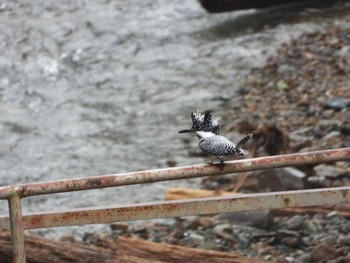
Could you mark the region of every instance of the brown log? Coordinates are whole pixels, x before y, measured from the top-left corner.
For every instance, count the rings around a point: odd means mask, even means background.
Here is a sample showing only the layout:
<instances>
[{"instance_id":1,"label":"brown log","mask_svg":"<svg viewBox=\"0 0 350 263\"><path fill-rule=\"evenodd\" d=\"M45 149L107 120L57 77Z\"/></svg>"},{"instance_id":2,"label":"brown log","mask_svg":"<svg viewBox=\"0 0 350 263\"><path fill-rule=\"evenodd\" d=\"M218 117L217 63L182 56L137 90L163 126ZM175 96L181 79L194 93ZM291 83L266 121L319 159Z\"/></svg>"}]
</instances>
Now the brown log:
<instances>
[{"instance_id":1,"label":"brown log","mask_svg":"<svg viewBox=\"0 0 350 263\"><path fill-rule=\"evenodd\" d=\"M153 258L159 262L167 262L178 263L189 262L198 263L209 262L214 263L218 262L227 263L265 263L270 262L264 260L254 259L242 256L237 253L233 252L228 253L209 250L205 250L174 245L165 244L161 243L157 243L146 241L139 239L120 237L115 245L115 249L126 250L131 254L140 258L145 259Z\"/></svg>"},{"instance_id":2,"label":"brown log","mask_svg":"<svg viewBox=\"0 0 350 263\"><path fill-rule=\"evenodd\" d=\"M85 245L80 243L62 242L45 239L37 236L29 235L25 235L25 247L27 263L87 263L139 263L143 262L160 263L200 262L223 263L254 263L266 263L267 261L252 259L245 257L233 252L229 253L191 248L180 246L161 243L156 243L134 238L120 237L114 242L109 242L109 249ZM0 233L0 263L12 263L11 241L10 232Z\"/></svg>"}]
</instances>

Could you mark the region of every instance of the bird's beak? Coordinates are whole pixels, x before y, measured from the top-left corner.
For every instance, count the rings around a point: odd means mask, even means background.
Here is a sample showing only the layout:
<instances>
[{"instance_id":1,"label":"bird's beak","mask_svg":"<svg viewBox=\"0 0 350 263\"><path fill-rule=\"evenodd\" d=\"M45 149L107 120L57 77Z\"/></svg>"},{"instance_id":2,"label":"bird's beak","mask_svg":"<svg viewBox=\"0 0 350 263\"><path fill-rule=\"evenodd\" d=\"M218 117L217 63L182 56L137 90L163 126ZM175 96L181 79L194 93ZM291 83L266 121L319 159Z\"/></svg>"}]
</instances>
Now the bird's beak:
<instances>
[{"instance_id":1,"label":"bird's beak","mask_svg":"<svg viewBox=\"0 0 350 263\"><path fill-rule=\"evenodd\" d=\"M187 133L196 132L192 129L183 129L185 130L181 130L177 133Z\"/></svg>"}]
</instances>

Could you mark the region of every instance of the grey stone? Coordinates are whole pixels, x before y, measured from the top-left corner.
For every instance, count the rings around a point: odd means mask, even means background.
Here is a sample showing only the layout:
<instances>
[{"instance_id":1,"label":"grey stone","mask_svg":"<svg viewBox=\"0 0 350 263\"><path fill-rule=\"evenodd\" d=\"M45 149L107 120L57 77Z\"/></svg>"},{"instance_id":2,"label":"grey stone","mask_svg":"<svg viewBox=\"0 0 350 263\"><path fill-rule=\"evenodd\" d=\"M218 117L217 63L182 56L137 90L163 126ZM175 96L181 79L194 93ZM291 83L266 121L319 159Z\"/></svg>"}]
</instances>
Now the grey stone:
<instances>
[{"instance_id":1,"label":"grey stone","mask_svg":"<svg viewBox=\"0 0 350 263\"><path fill-rule=\"evenodd\" d=\"M314 170L316 174L316 176L321 177L337 178L345 173L344 169L335 166L322 164L315 167L314 166Z\"/></svg>"},{"instance_id":2,"label":"grey stone","mask_svg":"<svg viewBox=\"0 0 350 263\"><path fill-rule=\"evenodd\" d=\"M258 179L258 188L262 191L267 191L265 192L274 191L284 191L291 190L304 189L304 181L305 173L295 168L289 167L281 168L272 170L260 171L254 172L254 174Z\"/></svg>"},{"instance_id":3,"label":"grey stone","mask_svg":"<svg viewBox=\"0 0 350 263\"><path fill-rule=\"evenodd\" d=\"M198 248L208 250L220 250L220 246L214 242L212 241L208 241L206 242L205 242L198 246Z\"/></svg>"},{"instance_id":4,"label":"grey stone","mask_svg":"<svg viewBox=\"0 0 350 263\"><path fill-rule=\"evenodd\" d=\"M193 231L189 232L187 238L191 240L192 243L198 246L199 245L204 243L205 238L201 235L195 232L191 232Z\"/></svg>"},{"instance_id":5,"label":"grey stone","mask_svg":"<svg viewBox=\"0 0 350 263\"><path fill-rule=\"evenodd\" d=\"M289 236L282 238L281 243L285 245L290 247L297 248L302 246L302 242L301 238L293 236Z\"/></svg>"},{"instance_id":6,"label":"grey stone","mask_svg":"<svg viewBox=\"0 0 350 263\"><path fill-rule=\"evenodd\" d=\"M345 108L348 107L350 107L350 99L344 98L334 98L329 100L324 103L324 108L328 109L332 109L340 111Z\"/></svg>"},{"instance_id":7,"label":"grey stone","mask_svg":"<svg viewBox=\"0 0 350 263\"><path fill-rule=\"evenodd\" d=\"M216 234L224 232L232 232L232 228L230 224L226 224L226 223L224 224L220 224L215 226L212 231L215 235Z\"/></svg>"},{"instance_id":8,"label":"grey stone","mask_svg":"<svg viewBox=\"0 0 350 263\"><path fill-rule=\"evenodd\" d=\"M301 230L307 227L305 225L305 220L306 220L305 216L297 215L294 216L287 220L286 224L288 229L291 230Z\"/></svg>"},{"instance_id":9,"label":"grey stone","mask_svg":"<svg viewBox=\"0 0 350 263\"><path fill-rule=\"evenodd\" d=\"M307 225L307 228L309 232L314 233L320 233L323 229L323 228L320 222L318 221L320 220L316 220L312 219L314 220L309 220L306 225Z\"/></svg>"},{"instance_id":10,"label":"grey stone","mask_svg":"<svg viewBox=\"0 0 350 263\"><path fill-rule=\"evenodd\" d=\"M217 219L226 221L232 223L247 226L256 227L262 229L266 229L270 227L273 223L273 217L270 210L264 210L262 211L248 211L242 212L228 213L224 213L217 216Z\"/></svg>"},{"instance_id":11,"label":"grey stone","mask_svg":"<svg viewBox=\"0 0 350 263\"><path fill-rule=\"evenodd\" d=\"M327 244L323 244L321 243L314 247L310 255L310 261L308 262L313 263L326 262L330 260L333 260L340 256L339 253L340 252L331 245Z\"/></svg>"},{"instance_id":12,"label":"grey stone","mask_svg":"<svg viewBox=\"0 0 350 263\"><path fill-rule=\"evenodd\" d=\"M312 176L308 178L307 177L307 181L314 187L323 187L325 186L326 178L323 176Z\"/></svg>"}]
</instances>

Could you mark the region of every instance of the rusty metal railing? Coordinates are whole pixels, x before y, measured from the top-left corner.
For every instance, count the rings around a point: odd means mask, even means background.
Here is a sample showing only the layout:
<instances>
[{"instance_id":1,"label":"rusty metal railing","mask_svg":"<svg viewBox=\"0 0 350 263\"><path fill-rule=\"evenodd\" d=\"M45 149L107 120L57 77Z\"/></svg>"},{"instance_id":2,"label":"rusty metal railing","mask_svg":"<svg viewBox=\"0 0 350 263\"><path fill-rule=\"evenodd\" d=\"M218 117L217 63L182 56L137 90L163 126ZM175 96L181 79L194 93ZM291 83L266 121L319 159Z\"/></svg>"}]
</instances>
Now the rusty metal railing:
<instances>
[{"instance_id":1,"label":"rusty metal railing","mask_svg":"<svg viewBox=\"0 0 350 263\"><path fill-rule=\"evenodd\" d=\"M229 212L303 206L310 206L341 203L350 203L350 187L343 187L268 193L206 198L136 204L127 206L96 207L70 210L33 213L22 215L21 199L25 197L48 194L76 191L136 184L151 183L163 181L184 179L249 171L301 165L306 165L345 160L350 160L350 148L300 153L238 160L219 164L206 164L154 170L80 178L12 186L0 187L0 199L7 199L9 204L9 216L0 216L0 230L11 230L13 253L13 263L25 263L24 238L24 230L29 229L116 222L114 221L129 221L143 219L163 218Z\"/></svg>"}]
</instances>

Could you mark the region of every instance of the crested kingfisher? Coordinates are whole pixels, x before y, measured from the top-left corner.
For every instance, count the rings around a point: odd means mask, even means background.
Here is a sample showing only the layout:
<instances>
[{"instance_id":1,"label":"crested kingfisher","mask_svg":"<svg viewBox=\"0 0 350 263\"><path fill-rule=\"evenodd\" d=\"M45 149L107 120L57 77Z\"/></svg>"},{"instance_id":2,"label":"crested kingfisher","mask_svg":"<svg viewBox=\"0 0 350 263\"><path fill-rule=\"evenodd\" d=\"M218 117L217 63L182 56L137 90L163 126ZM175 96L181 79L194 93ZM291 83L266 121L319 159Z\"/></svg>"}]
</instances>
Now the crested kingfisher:
<instances>
[{"instance_id":1,"label":"crested kingfisher","mask_svg":"<svg viewBox=\"0 0 350 263\"><path fill-rule=\"evenodd\" d=\"M192 128L179 131L179 133L196 133L199 139L199 148L205 153L209 155L211 159L216 158L222 163L227 160L230 160L240 156L244 156L243 151L241 147L249 141L253 137L252 133L245 136L236 144L232 143L230 140L223 136L219 135L220 129L219 124L217 118L214 118L208 111L203 114L199 112L191 112L192 124Z\"/></svg>"}]
</instances>

